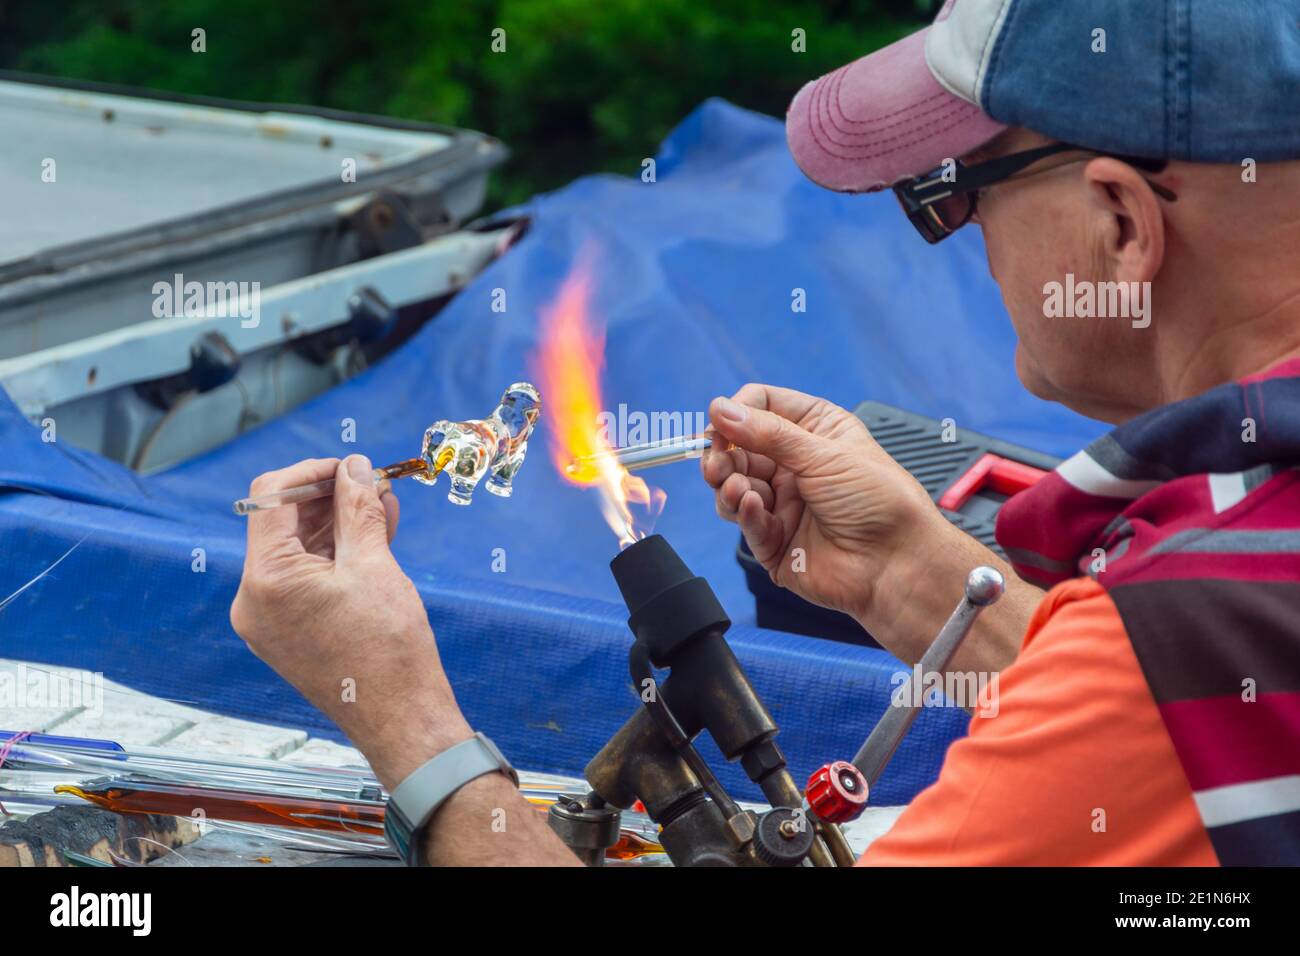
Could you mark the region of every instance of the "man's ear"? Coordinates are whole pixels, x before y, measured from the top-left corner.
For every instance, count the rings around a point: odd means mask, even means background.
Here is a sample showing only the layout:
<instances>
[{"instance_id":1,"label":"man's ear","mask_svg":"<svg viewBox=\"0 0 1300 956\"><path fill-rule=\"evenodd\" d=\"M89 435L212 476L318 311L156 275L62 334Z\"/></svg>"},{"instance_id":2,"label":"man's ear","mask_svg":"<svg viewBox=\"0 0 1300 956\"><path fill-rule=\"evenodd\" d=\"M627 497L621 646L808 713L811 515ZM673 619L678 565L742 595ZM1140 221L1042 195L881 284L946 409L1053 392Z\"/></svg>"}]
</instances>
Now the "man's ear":
<instances>
[{"instance_id":1,"label":"man's ear","mask_svg":"<svg viewBox=\"0 0 1300 956\"><path fill-rule=\"evenodd\" d=\"M1105 219L1099 239L1103 246L1098 251L1117 282L1148 282L1153 280L1163 264L1165 245L1165 224L1159 199L1137 169L1119 160L1104 157L1089 161L1084 172L1095 208Z\"/></svg>"}]
</instances>

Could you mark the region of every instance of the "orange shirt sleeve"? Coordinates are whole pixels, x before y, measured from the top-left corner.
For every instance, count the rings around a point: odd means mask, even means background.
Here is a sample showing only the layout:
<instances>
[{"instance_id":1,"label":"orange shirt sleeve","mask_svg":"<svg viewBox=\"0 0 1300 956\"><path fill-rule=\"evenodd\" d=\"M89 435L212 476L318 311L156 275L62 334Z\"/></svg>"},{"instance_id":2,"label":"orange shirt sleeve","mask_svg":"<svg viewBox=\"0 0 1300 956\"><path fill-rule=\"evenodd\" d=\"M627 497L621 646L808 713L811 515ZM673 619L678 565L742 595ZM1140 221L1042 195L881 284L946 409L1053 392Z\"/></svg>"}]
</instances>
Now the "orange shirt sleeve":
<instances>
[{"instance_id":1,"label":"orange shirt sleeve","mask_svg":"<svg viewBox=\"0 0 1300 956\"><path fill-rule=\"evenodd\" d=\"M917 796L889 832L871 844L860 865L994 866L999 865L1218 865L1216 856L1199 818L1190 789L1114 604L1094 581L1079 578L1052 589L1035 612L1018 659L1000 674L995 716L972 716L969 735L950 746L937 782Z\"/></svg>"}]
</instances>

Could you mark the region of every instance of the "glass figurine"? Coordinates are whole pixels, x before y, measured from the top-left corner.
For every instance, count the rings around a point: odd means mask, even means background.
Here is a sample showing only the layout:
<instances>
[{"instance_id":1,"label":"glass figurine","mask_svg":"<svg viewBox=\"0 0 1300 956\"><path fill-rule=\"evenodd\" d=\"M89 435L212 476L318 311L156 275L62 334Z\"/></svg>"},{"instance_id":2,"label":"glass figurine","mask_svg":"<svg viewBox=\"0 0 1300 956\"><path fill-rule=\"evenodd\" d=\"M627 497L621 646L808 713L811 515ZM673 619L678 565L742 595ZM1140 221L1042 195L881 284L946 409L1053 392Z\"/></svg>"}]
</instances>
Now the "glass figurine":
<instances>
[{"instance_id":1,"label":"glass figurine","mask_svg":"<svg viewBox=\"0 0 1300 956\"><path fill-rule=\"evenodd\" d=\"M512 495L512 481L525 458L527 443L541 411L541 400L538 391L530 383L518 382L507 388L498 407L485 419L456 422L441 420L431 425L424 434L421 456L426 464L426 472L412 476L424 484L436 484L440 473L447 473L451 483L447 500L459 505L470 505L474 490L484 478L488 492L503 497Z\"/></svg>"},{"instance_id":2,"label":"glass figurine","mask_svg":"<svg viewBox=\"0 0 1300 956\"><path fill-rule=\"evenodd\" d=\"M535 387L524 381L507 387L498 406L487 419L461 422L437 421L425 431L420 457L373 469L375 481L412 477L425 484L434 485L440 473L446 470L452 480L448 500L459 505L470 504L475 487L486 474L488 491L504 498L511 496L513 480L524 460L527 442L541 413L541 399ZM234 501L234 512L240 515L329 496L334 492L334 478L311 484Z\"/></svg>"}]
</instances>

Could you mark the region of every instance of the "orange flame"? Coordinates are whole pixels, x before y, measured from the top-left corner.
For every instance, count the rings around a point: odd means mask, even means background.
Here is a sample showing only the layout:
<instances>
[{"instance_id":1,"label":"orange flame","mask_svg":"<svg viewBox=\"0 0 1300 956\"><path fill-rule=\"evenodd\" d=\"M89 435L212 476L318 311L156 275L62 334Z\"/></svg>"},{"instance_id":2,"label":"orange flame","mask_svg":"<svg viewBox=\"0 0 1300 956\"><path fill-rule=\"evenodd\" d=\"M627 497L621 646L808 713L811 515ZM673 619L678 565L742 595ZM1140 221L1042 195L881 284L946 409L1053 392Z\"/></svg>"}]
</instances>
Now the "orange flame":
<instances>
[{"instance_id":1,"label":"orange flame","mask_svg":"<svg viewBox=\"0 0 1300 956\"><path fill-rule=\"evenodd\" d=\"M554 300L541 310L541 346L535 359L537 379L547 407L547 438L552 459L559 473L569 482L598 489L601 511L622 548L646 536L666 499L666 494L627 472L609 453L612 449L598 419L602 408L600 379L604 364L604 331L593 326L589 302L592 284L590 257L584 255L562 284ZM638 521L631 506L646 510L646 517Z\"/></svg>"}]
</instances>

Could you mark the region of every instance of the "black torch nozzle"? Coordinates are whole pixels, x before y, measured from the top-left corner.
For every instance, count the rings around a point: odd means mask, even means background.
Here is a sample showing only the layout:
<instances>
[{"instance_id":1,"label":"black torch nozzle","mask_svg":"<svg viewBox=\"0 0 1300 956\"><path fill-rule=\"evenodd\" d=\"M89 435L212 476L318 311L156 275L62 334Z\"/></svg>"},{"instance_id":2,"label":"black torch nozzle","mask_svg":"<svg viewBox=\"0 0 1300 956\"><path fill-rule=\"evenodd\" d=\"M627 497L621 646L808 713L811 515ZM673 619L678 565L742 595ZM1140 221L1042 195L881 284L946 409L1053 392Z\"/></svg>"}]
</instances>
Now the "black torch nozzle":
<instances>
[{"instance_id":1,"label":"black torch nozzle","mask_svg":"<svg viewBox=\"0 0 1300 956\"><path fill-rule=\"evenodd\" d=\"M690 570L662 535L654 534L634 543L623 550L610 562L611 571L629 611L634 613L658 594L693 577Z\"/></svg>"},{"instance_id":2,"label":"black torch nozzle","mask_svg":"<svg viewBox=\"0 0 1300 956\"><path fill-rule=\"evenodd\" d=\"M706 580L693 574L682 559L661 535L651 535L629 546L610 562L611 571L630 613L628 624L637 639L645 644L656 667L671 666L671 659L677 650L708 631L715 631L720 635L730 627L730 620Z\"/></svg>"},{"instance_id":3,"label":"black torch nozzle","mask_svg":"<svg viewBox=\"0 0 1300 956\"><path fill-rule=\"evenodd\" d=\"M785 762L772 742L778 728L754 690L724 636L731 622L705 579L694 574L664 538L654 534L628 547L612 560L610 567L630 612L627 624L655 667L671 669L662 693L689 739L707 728L728 761L752 753L754 765L745 767L756 780Z\"/></svg>"},{"instance_id":4,"label":"black torch nozzle","mask_svg":"<svg viewBox=\"0 0 1300 956\"><path fill-rule=\"evenodd\" d=\"M629 672L638 688L645 679L654 680L645 659L670 672L655 698L629 720L585 768L590 788L613 806L628 806L639 799L663 830L663 842L674 862L730 859L732 844L724 829L740 811L689 742L706 729L727 761L737 761L774 807L800 809L804 798L785 766L785 757L776 743L776 724L723 635L732 623L706 580L695 575L661 535L650 535L627 548L609 564L629 612L628 626L637 640L629 654ZM808 858L819 866L852 864L854 856L839 829L820 825ZM701 801L704 790L713 800Z\"/></svg>"},{"instance_id":5,"label":"black torch nozzle","mask_svg":"<svg viewBox=\"0 0 1300 956\"><path fill-rule=\"evenodd\" d=\"M740 812L690 745L696 735L706 729L727 761L739 760L747 776L758 784L773 807L801 808L803 796L787 770L785 758L775 740L777 727L724 637L731 622L705 579L695 575L661 535L652 535L629 546L610 562L611 570L629 611L628 626L637 639L628 658L635 686L652 677L645 660L670 671L654 701L632 717L585 769L591 788L614 806L625 807L639 798L662 828L664 841L676 863L712 853L731 844L723 831L728 816ZM851 864L853 857L838 829L818 825L818 837L808 855L815 865ZM707 790L714 801L700 804L702 790ZM835 842L829 851L825 839Z\"/></svg>"}]
</instances>

